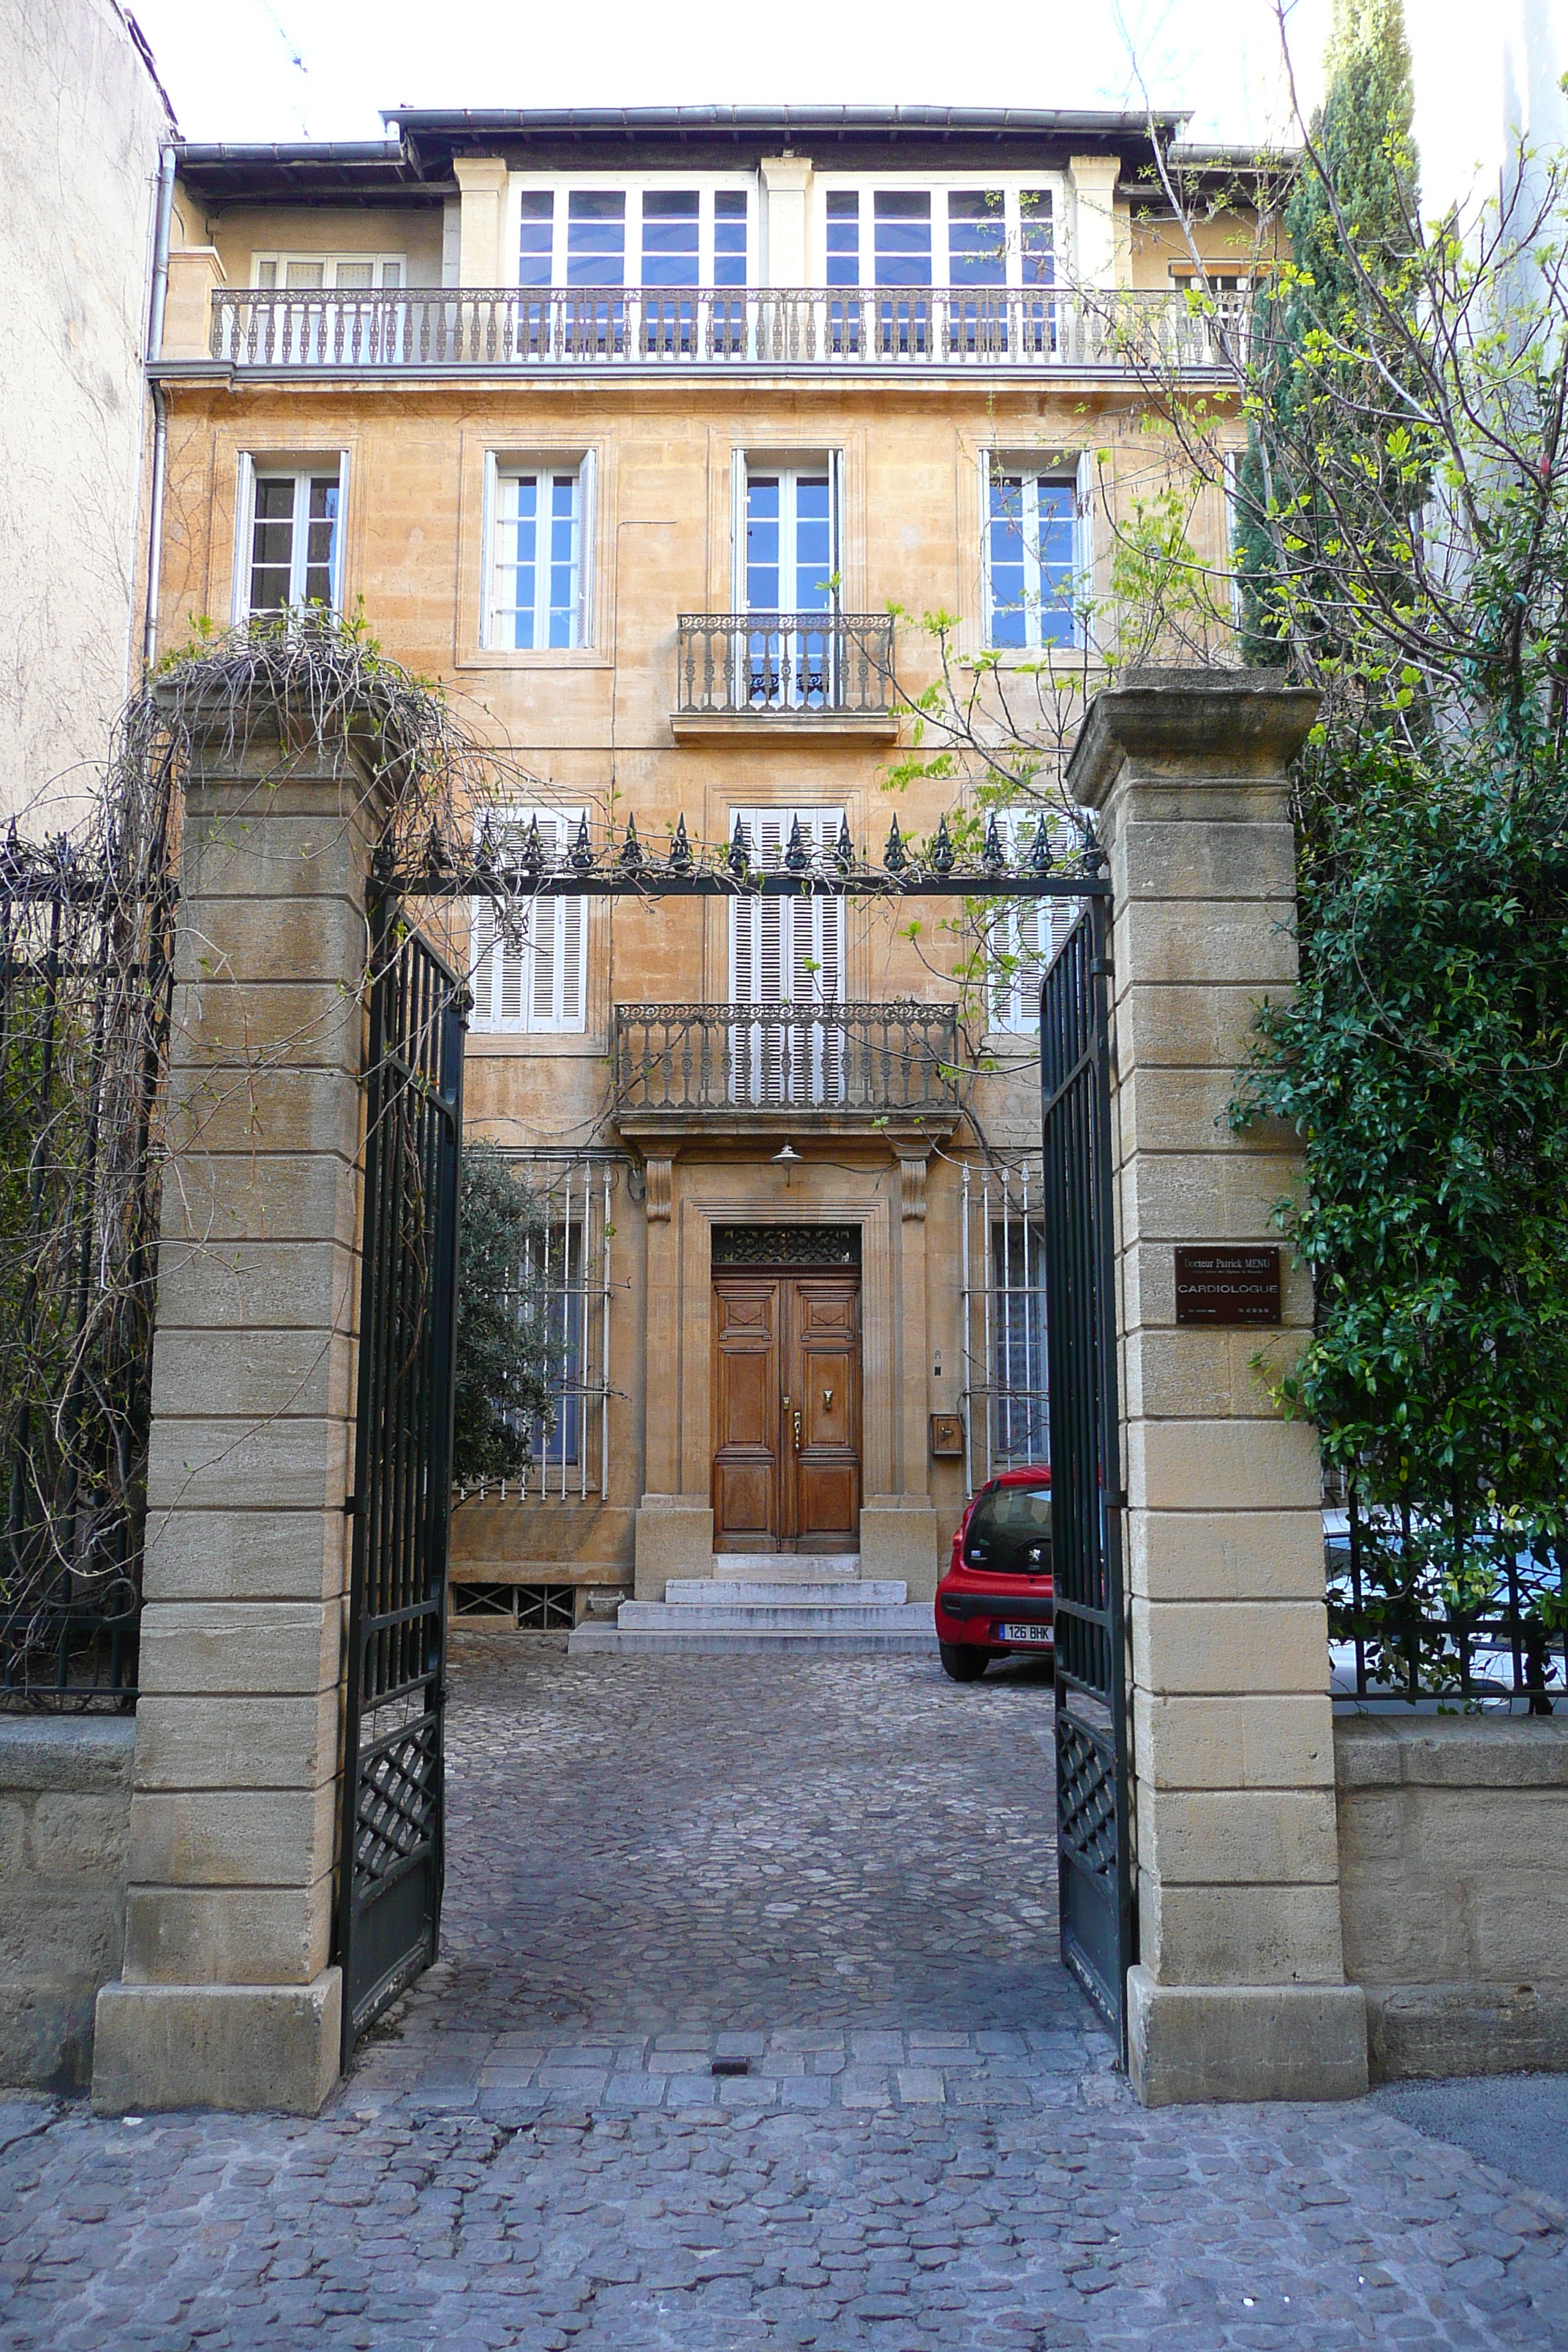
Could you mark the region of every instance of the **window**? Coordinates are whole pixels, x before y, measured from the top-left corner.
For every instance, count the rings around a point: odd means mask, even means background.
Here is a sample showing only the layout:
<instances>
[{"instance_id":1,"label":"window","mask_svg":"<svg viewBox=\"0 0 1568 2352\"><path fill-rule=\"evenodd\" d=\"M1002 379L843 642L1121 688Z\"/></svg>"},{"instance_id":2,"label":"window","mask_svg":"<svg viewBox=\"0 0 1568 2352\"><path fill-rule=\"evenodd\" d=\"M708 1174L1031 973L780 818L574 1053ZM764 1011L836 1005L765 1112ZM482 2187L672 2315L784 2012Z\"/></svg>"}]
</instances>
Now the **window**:
<instances>
[{"instance_id":1,"label":"window","mask_svg":"<svg viewBox=\"0 0 1568 2352\"><path fill-rule=\"evenodd\" d=\"M1005 182L994 185L825 187L822 227L825 278L828 285L919 287L932 285L1026 287L1055 283L1053 191Z\"/></svg>"},{"instance_id":2,"label":"window","mask_svg":"<svg viewBox=\"0 0 1568 2352\"><path fill-rule=\"evenodd\" d=\"M489 489L489 537L485 646L499 650L568 650L588 644L592 465L587 458L574 465L530 467L493 464Z\"/></svg>"},{"instance_id":3,"label":"window","mask_svg":"<svg viewBox=\"0 0 1568 2352\"><path fill-rule=\"evenodd\" d=\"M1005 283L1006 240L1004 194L998 190L953 190L948 194L949 281L954 285L980 284L999 285Z\"/></svg>"},{"instance_id":4,"label":"window","mask_svg":"<svg viewBox=\"0 0 1568 2352\"><path fill-rule=\"evenodd\" d=\"M253 255L254 285L258 289L296 289L400 288L406 279L405 257L399 255L294 255L278 253Z\"/></svg>"},{"instance_id":5,"label":"window","mask_svg":"<svg viewBox=\"0 0 1568 2352\"><path fill-rule=\"evenodd\" d=\"M621 191L573 190L568 198L567 259L566 280L567 285L621 285L625 284L626 196Z\"/></svg>"},{"instance_id":6,"label":"window","mask_svg":"<svg viewBox=\"0 0 1568 2352\"><path fill-rule=\"evenodd\" d=\"M642 198L642 285L691 287L700 282L700 207L697 191L647 190Z\"/></svg>"},{"instance_id":7,"label":"window","mask_svg":"<svg viewBox=\"0 0 1568 2352\"><path fill-rule=\"evenodd\" d=\"M470 955L475 1007L471 1027L479 1034L574 1034L585 1030L586 901L574 897L532 898L520 895L500 918L490 898L472 901ZM519 852L536 823L540 846L546 864L563 856L576 834L584 809L514 808L493 831L501 853Z\"/></svg>"},{"instance_id":8,"label":"window","mask_svg":"<svg viewBox=\"0 0 1568 2352\"><path fill-rule=\"evenodd\" d=\"M874 202L874 247L875 282L879 286L928 285L931 282L931 196L927 191L877 191Z\"/></svg>"},{"instance_id":9,"label":"window","mask_svg":"<svg viewBox=\"0 0 1568 2352\"><path fill-rule=\"evenodd\" d=\"M843 999L846 929L842 898L750 898L730 901L730 997L732 1003L826 1007ZM829 1102L844 1098L847 1074L844 1031L817 1019L804 1024L755 1022L732 1032L731 1092L741 1102ZM838 839L845 814L841 808L735 808L729 813L731 836L738 824L752 863L765 871L782 871L796 825L814 864L826 859Z\"/></svg>"},{"instance_id":10,"label":"window","mask_svg":"<svg viewBox=\"0 0 1568 2352\"><path fill-rule=\"evenodd\" d=\"M247 461L241 490L241 545L246 551L236 601L238 616L268 616L311 604L336 610L341 601L338 572L340 493L340 470L255 471Z\"/></svg>"},{"instance_id":11,"label":"window","mask_svg":"<svg viewBox=\"0 0 1568 2352\"><path fill-rule=\"evenodd\" d=\"M843 995L844 901L841 898L740 898L731 901L731 997L732 1002L791 1004L835 1002ZM830 857L845 817L842 808L742 808L730 811L731 835L739 824L752 865L763 871L783 871L795 824L815 864Z\"/></svg>"},{"instance_id":12,"label":"window","mask_svg":"<svg viewBox=\"0 0 1568 2352\"><path fill-rule=\"evenodd\" d=\"M992 1225L992 1258L995 1290L993 1456L1002 1464L1045 1463L1049 1457L1045 1332L1043 1227L1030 1216L1017 1215L997 1220Z\"/></svg>"},{"instance_id":13,"label":"window","mask_svg":"<svg viewBox=\"0 0 1568 2352\"><path fill-rule=\"evenodd\" d=\"M749 612L820 612L829 610L834 601L832 583L837 568L837 522L834 467L826 457L821 462L772 467L763 458L746 460L744 471L744 605Z\"/></svg>"},{"instance_id":14,"label":"window","mask_svg":"<svg viewBox=\"0 0 1568 2352\"><path fill-rule=\"evenodd\" d=\"M1081 557L1077 478L992 467L987 476L984 558L987 642L991 647L1036 650L1076 645L1081 641L1080 577L1088 569Z\"/></svg>"},{"instance_id":15,"label":"window","mask_svg":"<svg viewBox=\"0 0 1568 2352\"><path fill-rule=\"evenodd\" d=\"M690 287L746 285L749 281L750 194L747 189L660 181L616 186L522 186L518 193L518 284L524 287Z\"/></svg>"},{"instance_id":16,"label":"window","mask_svg":"<svg viewBox=\"0 0 1568 2352\"><path fill-rule=\"evenodd\" d=\"M1011 1164L995 1160L963 1169L961 1186L961 1262L963 1271L963 1372L960 1401L964 1419L966 1478L972 1491L1002 1468L1049 1461L1044 1244L1038 1159L1025 1159Z\"/></svg>"},{"instance_id":17,"label":"window","mask_svg":"<svg viewBox=\"0 0 1568 2352\"><path fill-rule=\"evenodd\" d=\"M989 975L987 982L987 1022L993 1029L1034 1036L1038 1032L1040 981L1057 940L1052 910L1071 908L1072 902L1041 898L998 899L984 919ZM1026 868L1043 812L1037 806L1024 805L995 811L995 822L1009 866Z\"/></svg>"}]
</instances>

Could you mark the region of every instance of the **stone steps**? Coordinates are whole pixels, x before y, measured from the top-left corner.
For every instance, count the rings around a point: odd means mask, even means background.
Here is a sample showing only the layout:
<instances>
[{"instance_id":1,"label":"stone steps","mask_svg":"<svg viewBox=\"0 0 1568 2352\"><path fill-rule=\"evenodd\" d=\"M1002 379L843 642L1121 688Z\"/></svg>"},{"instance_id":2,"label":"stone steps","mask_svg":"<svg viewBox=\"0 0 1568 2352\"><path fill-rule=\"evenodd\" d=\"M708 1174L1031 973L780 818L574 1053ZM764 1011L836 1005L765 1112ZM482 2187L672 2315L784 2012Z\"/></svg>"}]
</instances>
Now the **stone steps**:
<instances>
[{"instance_id":1,"label":"stone steps","mask_svg":"<svg viewBox=\"0 0 1568 2352\"><path fill-rule=\"evenodd\" d=\"M785 1649L846 1653L930 1652L936 1639L929 1603L910 1603L903 1580L859 1578L858 1556L715 1555L713 1578L669 1580L662 1601L624 1601L614 1624L587 1622L574 1629L568 1644L571 1654L712 1654Z\"/></svg>"}]
</instances>

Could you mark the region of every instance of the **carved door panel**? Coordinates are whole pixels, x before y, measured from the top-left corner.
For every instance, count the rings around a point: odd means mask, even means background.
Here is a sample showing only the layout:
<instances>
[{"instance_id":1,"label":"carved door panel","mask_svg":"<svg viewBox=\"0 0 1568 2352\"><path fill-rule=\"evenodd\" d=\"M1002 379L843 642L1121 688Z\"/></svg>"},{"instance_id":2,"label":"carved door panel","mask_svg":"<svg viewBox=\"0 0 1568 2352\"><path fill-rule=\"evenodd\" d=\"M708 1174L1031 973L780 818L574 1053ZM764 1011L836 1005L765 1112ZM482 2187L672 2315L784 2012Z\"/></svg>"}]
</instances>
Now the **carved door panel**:
<instances>
[{"instance_id":1,"label":"carved door panel","mask_svg":"<svg viewBox=\"0 0 1568 2352\"><path fill-rule=\"evenodd\" d=\"M767 1551L778 1549L781 1387L781 1284L777 1276L734 1276L715 1279L713 1297L714 1447L712 1482L716 1551Z\"/></svg>"},{"instance_id":2,"label":"carved door panel","mask_svg":"<svg viewBox=\"0 0 1568 2352\"><path fill-rule=\"evenodd\" d=\"M787 1340L786 1392L790 1399L790 1443L785 1454L784 1533L801 1551L850 1551L858 1547L860 1498L859 1283L836 1276L790 1277L785 1328Z\"/></svg>"},{"instance_id":3,"label":"carved door panel","mask_svg":"<svg viewBox=\"0 0 1568 2352\"><path fill-rule=\"evenodd\" d=\"M852 1551L858 1544L860 1496L859 1287L854 1277L782 1274L716 1276L713 1293L713 1499L716 1552Z\"/></svg>"}]
</instances>

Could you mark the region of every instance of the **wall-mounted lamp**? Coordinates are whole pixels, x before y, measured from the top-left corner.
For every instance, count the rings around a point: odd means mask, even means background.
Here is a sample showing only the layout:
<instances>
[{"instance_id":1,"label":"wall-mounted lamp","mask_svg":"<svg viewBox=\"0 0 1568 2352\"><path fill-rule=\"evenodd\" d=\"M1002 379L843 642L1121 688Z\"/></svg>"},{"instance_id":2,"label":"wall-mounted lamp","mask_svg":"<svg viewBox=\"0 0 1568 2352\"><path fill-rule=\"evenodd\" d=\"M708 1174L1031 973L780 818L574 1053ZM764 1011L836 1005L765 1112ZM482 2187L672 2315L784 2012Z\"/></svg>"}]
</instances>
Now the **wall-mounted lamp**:
<instances>
[{"instance_id":1,"label":"wall-mounted lamp","mask_svg":"<svg viewBox=\"0 0 1568 2352\"><path fill-rule=\"evenodd\" d=\"M771 1157L772 1163L788 1166L801 1163L801 1155L795 1151L787 1139Z\"/></svg>"}]
</instances>

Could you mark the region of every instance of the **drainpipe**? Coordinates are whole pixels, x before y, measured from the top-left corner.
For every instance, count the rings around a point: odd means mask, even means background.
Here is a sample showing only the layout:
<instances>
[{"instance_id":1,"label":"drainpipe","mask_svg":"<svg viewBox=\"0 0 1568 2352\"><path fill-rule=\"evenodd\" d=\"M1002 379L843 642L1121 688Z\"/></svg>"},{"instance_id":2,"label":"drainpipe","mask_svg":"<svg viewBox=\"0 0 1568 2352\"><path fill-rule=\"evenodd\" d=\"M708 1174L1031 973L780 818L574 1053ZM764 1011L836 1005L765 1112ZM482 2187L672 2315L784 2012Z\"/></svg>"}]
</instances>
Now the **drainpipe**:
<instances>
[{"instance_id":1,"label":"drainpipe","mask_svg":"<svg viewBox=\"0 0 1568 2352\"><path fill-rule=\"evenodd\" d=\"M161 384L154 381L151 386L154 417L154 433L151 489L143 645L143 672L151 671L156 654L157 609L161 571L162 518L166 459L167 403ZM174 149L165 146L161 152L147 350L148 364L161 359L167 294L169 242L175 165Z\"/></svg>"}]
</instances>

